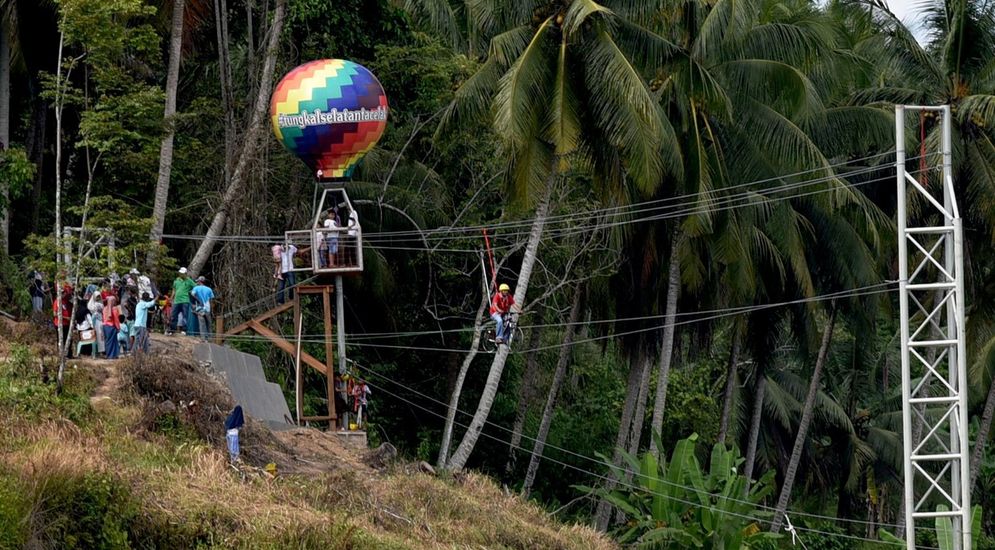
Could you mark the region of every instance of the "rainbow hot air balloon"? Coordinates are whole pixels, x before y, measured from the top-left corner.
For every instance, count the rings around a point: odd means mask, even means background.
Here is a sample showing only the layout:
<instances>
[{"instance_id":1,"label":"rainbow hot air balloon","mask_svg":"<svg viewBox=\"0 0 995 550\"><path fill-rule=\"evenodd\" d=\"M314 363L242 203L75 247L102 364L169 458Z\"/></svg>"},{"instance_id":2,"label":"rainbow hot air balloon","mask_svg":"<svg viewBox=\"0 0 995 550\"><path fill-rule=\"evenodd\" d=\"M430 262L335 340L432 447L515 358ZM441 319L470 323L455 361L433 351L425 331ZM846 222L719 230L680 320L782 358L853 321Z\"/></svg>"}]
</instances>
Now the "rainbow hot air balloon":
<instances>
[{"instance_id":1,"label":"rainbow hot air balloon","mask_svg":"<svg viewBox=\"0 0 995 550\"><path fill-rule=\"evenodd\" d=\"M385 129L388 110L387 100L381 84L368 69L352 61L337 59L327 59L309 62L294 69L285 76L276 87L271 100L271 114L274 133L284 146L299 157L322 179L342 179L350 177L357 163L377 142Z\"/></svg>"}]
</instances>

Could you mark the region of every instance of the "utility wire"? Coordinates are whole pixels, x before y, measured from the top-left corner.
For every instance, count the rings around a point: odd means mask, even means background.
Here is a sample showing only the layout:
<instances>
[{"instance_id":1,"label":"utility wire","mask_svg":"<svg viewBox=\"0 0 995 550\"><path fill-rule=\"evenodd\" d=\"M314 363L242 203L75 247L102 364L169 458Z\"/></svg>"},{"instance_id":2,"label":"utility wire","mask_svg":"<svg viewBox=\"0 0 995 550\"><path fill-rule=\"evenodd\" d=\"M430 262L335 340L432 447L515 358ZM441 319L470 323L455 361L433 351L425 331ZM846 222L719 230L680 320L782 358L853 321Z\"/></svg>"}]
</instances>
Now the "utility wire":
<instances>
[{"instance_id":1,"label":"utility wire","mask_svg":"<svg viewBox=\"0 0 995 550\"><path fill-rule=\"evenodd\" d=\"M821 295L790 301L770 303L692 311L677 311L673 316L677 318L724 313L739 314L772 307L802 303L808 300L828 298L847 297L851 291L857 293L867 290L897 284L897 281L885 281L883 282ZM444 334L473 333L476 329L472 327L415 331L365 333L349 335L349 341L359 341L410 337L429 336ZM552 323L531 324L521 328L547 328L615 323L621 323L662 319L668 317L667 313L651 315L570 322L565 321ZM324 333L302 334L302 341L306 341L310 338L324 339Z\"/></svg>"},{"instance_id":2,"label":"utility wire","mask_svg":"<svg viewBox=\"0 0 995 550\"><path fill-rule=\"evenodd\" d=\"M882 293L890 290L871 290L894 283L888 282L847 291L843 291L810 298L772 304L766 304L752 308L728 308L722 316L730 314L741 314L746 309L761 309L833 299ZM368 367L362 367L367 371L422 397L435 402L448 408L448 404L402 384ZM837 518L795 511L788 511L792 515L862 524L872 523L861 520L842 518ZM549 447L570 455L615 469L615 466L573 451L547 443ZM366 345L366 347L383 347L453 352L463 350L453 350L446 348L424 348L412 346L396 346ZM263 336L236 335L225 338L239 340L268 340ZM515 433L510 429L486 419L485 423L506 431ZM716 316L696 319L674 324L684 324L714 319ZM710 496L718 498L725 498L737 502L744 503L748 501L706 493ZM324 338L322 334L320 339L300 340L315 343L324 343ZM565 346L560 344L537 349L548 349ZM456 410L462 414L473 417L471 413L458 409ZM892 524L874 523L884 527L897 527ZM756 506L774 511L774 508L761 505ZM521 436L534 441L535 439L523 433ZM675 485L689 490L698 491L698 489ZM592 338L584 341L579 341L575 344L596 340ZM296 343L297 339L290 339L291 343ZM527 353L533 350L526 350L518 353ZM648 330L655 330L661 327L654 327ZM351 343L347 345L363 345ZM610 335L614 337L619 335Z\"/></svg>"},{"instance_id":3,"label":"utility wire","mask_svg":"<svg viewBox=\"0 0 995 550\"><path fill-rule=\"evenodd\" d=\"M785 179L809 173L847 165L878 157L894 155L893 151L829 165L824 167L743 183L726 187L712 189L670 197L639 202L628 205L609 207L578 213L547 217L547 221L578 216L588 216L600 213L617 213L622 210L657 204L679 201L704 196L719 194L732 190ZM521 224L530 225L532 220L516 220L495 224L457 227L443 227L437 229L448 232L459 231L477 232L483 229L494 229ZM372 235L411 235L416 236L426 232L430 233L437 230L417 231L412 229L403 231L383 232ZM843 173L815 178L810 182L822 182L835 180L852 174ZM858 169L853 174L884 169L888 165L879 165L872 167ZM909 161L932 156L938 156L942 154L934 152L922 156L908 157ZM770 188L757 190L758 191L770 191Z\"/></svg>"},{"instance_id":4,"label":"utility wire","mask_svg":"<svg viewBox=\"0 0 995 550\"><path fill-rule=\"evenodd\" d=\"M619 486L642 491L693 507L706 509L718 513L762 523L772 524L773 520L742 514L687 500L671 495L658 492L613 478L552 458L544 457L545 460L604 481L614 482ZM842 533L833 533L811 528L795 526L795 529L821 535L859 541L898 546L904 546L904 543L899 543L866 538ZM429 409L420 404L407 399L377 384L367 381L369 385L388 395L440 418L445 419L445 415ZM524 451L528 451L519 445L512 445L511 442L485 432L481 430L481 435L503 444ZM455 425L468 429L468 425L454 420ZM933 547L922 547L928 550L940 550ZM795 512L789 512L793 515L802 515ZM832 520L837 520L837 518L826 518Z\"/></svg>"},{"instance_id":5,"label":"utility wire","mask_svg":"<svg viewBox=\"0 0 995 550\"><path fill-rule=\"evenodd\" d=\"M772 512L777 511L775 507L757 504L744 500L692 487L671 482L661 478L658 482L670 486L687 490L706 496L738 503L748 504ZM785 513L794 516L799 516L834 522L843 522L866 525L876 525L882 527L899 527L895 524L881 523L849 518L839 518L817 514L808 513L789 509ZM449 409L449 404L410 387L383 374L370 367L360 366L361 370L372 374L405 390ZM600 466L606 466L611 469L621 469L619 467L607 462L552 444L547 441L544 446L581 459L591 462ZM489 420L485 420L485 424L536 443L537 439L522 432L518 432ZM456 412L472 418L474 414L456 407ZM631 472L634 476L650 479L647 475L638 472ZM917 529L931 530L929 528L921 527ZM547 459L543 455L541 459Z\"/></svg>"},{"instance_id":6,"label":"utility wire","mask_svg":"<svg viewBox=\"0 0 995 550\"><path fill-rule=\"evenodd\" d=\"M547 217L547 223L554 223L560 220L572 220L579 217L588 218L602 213L620 215L626 210L642 208L651 205L678 201L695 197L716 195L732 190L813 172L846 165L878 157L890 155L895 153L883 153L824 167L771 178L753 181L728 187L709 190L666 198L640 202L629 205L610 207L569 214ZM532 225L532 218L491 224L455 227L445 227L419 231L415 230L371 232L364 235L364 239L375 241L378 237L405 236L434 239L443 238L445 234L475 232L485 229L497 229ZM741 194L745 196L752 196L759 192L767 193L819 183L835 181L845 177L882 170L887 165L879 165L871 167L858 169L851 172L821 177L810 180L788 184L779 188L761 189ZM220 241L229 241L246 242L252 241L277 242L283 241L284 235L255 236L227 235L215 237ZM202 235L165 234L164 238L187 239L204 239ZM907 160L939 155L939 153L930 153L921 157L911 157ZM698 201L683 201L684 206ZM729 196L722 199L729 200ZM933 169L928 167L925 171Z\"/></svg>"},{"instance_id":7,"label":"utility wire","mask_svg":"<svg viewBox=\"0 0 995 550\"><path fill-rule=\"evenodd\" d=\"M776 197L769 197L765 195L758 197L751 193L752 202L726 203L718 205L691 205L682 210L671 211L666 213L608 222L601 222L587 226L546 229L540 240L545 241L564 238L563 237L648 221L675 219L698 214L707 214L727 211L740 208L758 208L777 202L828 193L838 192L879 182L893 180L892 175L850 184ZM364 236L363 241L364 247L387 250L428 251L479 254L479 248L468 249L448 248L444 249L426 248L423 244L419 246L398 246L377 244ZM283 236L274 236L260 237L241 235L230 235L218 240L226 242L261 243L276 240L283 240ZM164 238L195 240L204 240L204 235L164 235ZM529 235L530 231L521 231L514 233L496 233L495 238L523 237ZM508 249L516 247L518 242L501 245L493 245L494 249ZM466 236L440 238L465 238ZM909 171L910 175L920 171ZM592 217L585 213L584 218Z\"/></svg>"},{"instance_id":8,"label":"utility wire","mask_svg":"<svg viewBox=\"0 0 995 550\"><path fill-rule=\"evenodd\" d=\"M898 289L888 289L883 287L895 283L888 282L794 300L719 310L710 310L716 313L702 317L647 327L580 340L576 340L569 344L556 344L520 350L516 350L510 353L522 354L570 346L574 346L597 341L659 330L672 326L679 326L718 319L731 316L785 306L802 304L834 299L865 296L893 292ZM397 349L454 353L463 353L467 350L438 347L406 345L376 344L346 341L346 346L389 349ZM226 340L267 341L266 336L240 335L223 336ZM302 343L324 343L324 335L313 335L313 338L300 338ZM286 339L295 344L297 339Z\"/></svg>"}]
</instances>

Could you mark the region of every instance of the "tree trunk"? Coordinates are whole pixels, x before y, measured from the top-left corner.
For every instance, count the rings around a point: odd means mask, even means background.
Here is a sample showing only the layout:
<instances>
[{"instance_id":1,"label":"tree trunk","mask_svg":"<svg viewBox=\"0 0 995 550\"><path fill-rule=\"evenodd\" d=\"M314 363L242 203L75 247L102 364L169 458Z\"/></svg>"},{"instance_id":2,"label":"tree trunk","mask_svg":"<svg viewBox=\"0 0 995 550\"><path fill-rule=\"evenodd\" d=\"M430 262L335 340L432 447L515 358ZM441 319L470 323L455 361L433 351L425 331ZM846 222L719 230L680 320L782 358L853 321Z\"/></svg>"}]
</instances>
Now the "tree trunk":
<instances>
[{"instance_id":1,"label":"tree trunk","mask_svg":"<svg viewBox=\"0 0 995 550\"><path fill-rule=\"evenodd\" d=\"M651 358L647 355L644 359L639 386L639 391L636 402L628 438L627 453L634 456L638 453L641 443L641 434L643 430L650 379L653 364ZM623 479L623 484L627 485L631 482L633 474L631 467L626 462L626 468ZM615 519L616 523L624 521L624 516L621 510L616 510ZM649 446L655 447L651 432Z\"/></svg>"},{"instance_id":2,"label":"tree trunk","mask_svg":"<svg viewBox=\"0 0 995 550\"><path fill-rule=\"evenodd\" d=\"M554 412L559 391L563 383L572 353L572 346L578 320L584 288L584 284L578 284L575 289L573 300L566 328L555 371L548 392L538 432L536 437L521 494L526 498L529 496L543 453L546 440Z\"/></svg>"},{"instance_id":3,"label":"tree trunk","mask_svg":"<svg viewBox=\"0 0 995 550\"><path fill-rule=\"evenodd\" d=\"M34 97L32 109L32 123L28 133L27 146L29 156L35 165L35 179L32 191L32 207L30 219L30 233L37 233L40 229L40 209L45 172L45 144L47 136L47 125L48 105L39 93L41 87L36 78L29 76L28 81L29 93Z\"/></svg>"},{"instance_id":4,"label":"tree trunk","mask_svg":"<svg viewBox=\"0 0 995 550\"><path fill-rule=\"evenodd\" d=\"M765 370L762 366L758 367L757 378L757 382L755 388L755 395L752 413L743 474L749 481L752 477L754 468L763 409L765 389L767 381Z\"/></svg>"},{"instance_id":5,"label":"tree trunk","mask_svg":"<svg viewBox=\"0 0 995 550\"><path fill-rule=\"evenodd\" d=\"M512 429L508 460L505 467L505 473L510 474L514 471L517 457L517 450L521 443L523 429L528 410L537 392L535 387L538 376L538 359L539 353L537 349L541 341L541 324L531 329L527 347L529 351L526 363L526 367L521 379L519 387L516 414Z\"/></svg>"},{"instance_id":6,"label":"tree trunk","mask_svg":"<svg viewBox=\"0 0 995 550\"><path fill-rule=\"evenodd\" d=\"M623 460L622 451L626 446L636 407L636 403L641 392L641 388L647 385L641 383L645 375L649 370L651 362L646 359L644 354L640 351L633 356L630 367L625 398L615 445L612 463L616 470L620 466ZM602 499L597 508L593 522L596 529L603 531L607 529L613 508L609 501ZM606 488L609 491L613 490L617 482L614 478L614 469L609 475Z\"/></svg>"},{"instance_id":7,"label":"tree trunk","mask_svg":"<svg viewBox=\"0 0 995 550\"><path fill-rule=\"evenodd\" d=\"M501 345L496 352L478 406L471 423L460 444L447 465L451 470L462 470L472 451L486 421L500 382L501 376L510 351L510 345ZM526 295L547 215L556 173L554 166L547 180L542 199L537 207L523 259L515 291L514 298L516 304L523 304Z\"/></svg>"},{"instance_id":8,"label":"tree trunk","mask_svg":"<svg viewBox=\"0 0 995 550\"><path fill-rule=\"evenodd\" d=\"M737 380L737 368L741 345L740 324L737 320L732 327L732 338L730 354L727 369L726 380L723 397L723 406L717 442L724 444L729 430L730 419L732 415L732 411L734 404L735 388Z\"/></svg>"},{"instance_id":9,"label":"tree trunk","mask_svg":"<svg viewBox=\"0 0 995 550\"><path fill-rule=\"evenodd\" d=\"M968 486L968 491L972 490L976 482L979 470L984 454L984 449L989 435L993 417L993 413L995 413L995 376L991 381L980 422L974 449L972 455L970 465L970 482Z\"/></svg>"},{"instance_id":10,"label":"tree trunk","mask_svg":"<svg viewBox=\"0 0 995 550\"><path fill-rule=\"evenodd\" d=\"M165 94L164 121L165 129L160 148L159 170L156 186L153 213L153 223L150 236L151 244L156 245L161 242L168 199L173 155L177 93L183 31L183 22L184 0L174 0L172 18L168 67ZM145 266L151 271L155 265L157 248L153 247L147 257Z\"/></svg>"},{"instance_id":11,"label":"tree trunk","mask_svg":"<svg viewBox=\"0 0 995 550\"><path fill-rule=\"evenodd\" d=\"M440 469L445 467L449 454L455 417L458 407L462 388L469 368L478 352L481 338L481 326L490 301L488 296L489 290L485 284L480 305L475 316L475 329L470 348L464 359L451 394L437 464Z\"/></svg>"},{"instance_id":12,"label":"tree trunk","mask_svg":"<svg viewBox=\"0 0 995 550\"><path fill-rule=\"evenodd\" d=\"M8 18L0 16L0 151L4 151L10 148L10 139L9 135L10 121L10 48L9 35L10 31ZM9 182L0 182L0 224L0 254L5 257L9 254L9 215L10 203Z\"/></svg>"},{"instance_id":13,"label":"tree trunk","mask_svg":"<svg viewBox=\"0 0 995 550\"><path fill-rule=\"evenodd\" d=\"M58 62L56 72L55 116L56 126L55 159L55 224L54 228L57 259L57 266L61 265L62 259L62 249L61 190L61 166L62 138L61 134L62 124L63 83L62 78L62 57L64 42L64 33L60 32L60 40L58 50ZM63 387L66 362L66 350L68 346L68 335L65 335L62 320L62 302L63 284L68 283L68 274L62 272L59 267L54 281L55 285L54 300L59 304L54 308L57 327L59 362L57 378L57 393L61 394Z\"/></svg>"},{"instance_id":14,"label":"tree trunk","mask_svg":"<svg viewBox=\"0 0 995 550\"><path fill-rule=\"evenodd\" d=\"M671 253L669 265L668 286L666 301L665 322L654 406L651 424L651 435L661 433L666 400L666 395L673 354L673 348L678 297L680 289L680 265L678 253L678 248L680 244L680 231L675 231L671 243ZM654 457L658 456L657 446L650 444L650 451Z\"/></svg>"},{"instance_id":15,"label":"tree trunk","mask_svg":"<svg viewBox=\"0 0 995 550\"><path fill-rule=\"evenodd\" d=\"M248 0L246 3L246 10L247 24L246 28L247 36L247 47L246 54L248 71L250 75L253 75L255 71L255 47L253 19L254 0Z\"/></svg>"},{"instance_id":16,"label":"tree trunk","mask_svg":"<svg viewBox=\"0 0 995 550\"><path fill-rule=\"evenodd\" d=\"M261 136L266 127L266 117L273 80L273 76L287 0L277 0L273 21L265 54L262 74L254 108L236 166L218 209L194 258L190 263L189 270L193 276L198 275L206 263L221 232L225 226L228 214L236 199L241 196L243 188L248 178L248 166L254 160Z\"/></svg>"},{"instance_id":17,"label":"tree trunk","mask_svg":"<svg viewBox=\"0 0 995 550\"><path fill-rule=\"evenodd\" d=\"M225 133L225 160L223 168L223 180L227 186L230 180L232 165L232 159L235 149L235 114L231 72L231 60L229 48L228 19L227 5L225 0L214 0L217 45L219 61L219 79L221 90L222 108L224 113L225 123L224 127ZM246 101L251 102L252 87L250 85ZM254 71L250 69L249 74L254 76Z\"/></svg>"},{"instance_id":18,"label":"tree trunk","mask_svg":"<svg viewBox=\"0 0 995 550\"><path fill-rule=\"evenodd\" d=\"M820 348L804 404L790 459L785 474L770 531L777 534L781 528L790 498L793 485L801 458L808 429L812 419L821 381L821 375L827 359L836 318L836 310L832 309L825 327Z\"/></svg>"},{"instance_id":19,"label":"tree trunk","mask_svg":"<svg viewBox=\"0 0 995 550\"><path fill-rule=\"evenodd\" d=\"M652 359L647 355L644 359L639 385L639 391L636 401L629 434L627 441L627 450L629 454L637 454L641 443L641 435L644 423L650 378L652 370ZM626 481L631 480L631 472L627 472Z\"/></svg>"}]
</instances>

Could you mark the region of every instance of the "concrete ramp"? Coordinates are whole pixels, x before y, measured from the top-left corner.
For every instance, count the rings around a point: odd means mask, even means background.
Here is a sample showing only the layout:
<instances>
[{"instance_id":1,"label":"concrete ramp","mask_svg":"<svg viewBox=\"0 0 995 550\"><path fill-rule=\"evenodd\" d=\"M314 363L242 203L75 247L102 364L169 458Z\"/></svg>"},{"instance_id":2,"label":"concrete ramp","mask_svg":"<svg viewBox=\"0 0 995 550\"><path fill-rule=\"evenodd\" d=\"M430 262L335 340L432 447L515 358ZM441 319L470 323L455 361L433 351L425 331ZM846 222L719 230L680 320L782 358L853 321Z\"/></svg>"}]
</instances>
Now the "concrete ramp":
<instances>
[{"instance_id":1,"label":"concrete ramp","mask_svg":"<svg viewBox=\"0 0 995 550\"><path fill-rule=\"evenodd\" d=\"M208 368L226 382L237 404L242 406L246 413L256 419L265 422L271 429L282 430L295 428L287 402L279 385L266 380L260 359L254 355L240 352L230 348L209 343L201 342L194 347L194 356L199 361L208 364Z\"/></svg>"}]
</instances>

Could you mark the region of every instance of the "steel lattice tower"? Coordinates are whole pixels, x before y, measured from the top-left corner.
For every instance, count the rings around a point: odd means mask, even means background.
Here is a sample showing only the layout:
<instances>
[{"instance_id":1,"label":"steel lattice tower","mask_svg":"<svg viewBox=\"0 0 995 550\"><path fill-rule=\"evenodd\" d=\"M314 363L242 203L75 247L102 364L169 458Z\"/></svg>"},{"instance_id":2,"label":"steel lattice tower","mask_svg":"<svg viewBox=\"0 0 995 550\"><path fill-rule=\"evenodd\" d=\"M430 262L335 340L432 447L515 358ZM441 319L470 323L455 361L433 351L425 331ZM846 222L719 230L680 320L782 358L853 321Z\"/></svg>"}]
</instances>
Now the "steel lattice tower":
<instances>
[{"instance_id":1,"label":"steel lattice tower","mask_svg":"<svg viewBox=\"0 0 995 550\"><path fill-rule=\"evenodd\" d=\"M951 148L951 107L896 106L897 215L899 256L903 421L905 536L909 549L914 549L916 529L933 528L937 517L951 518L955 549L971 549L971 521L969 459L967 361L965 346L965 289L963 247L963 227L954 193ZM933 167L914 176L906 171L905 126L907 110L938 117L942 137L939 151L929 151L930 140L926 140L925 166Z\"/></svg>"}]
</instances>

